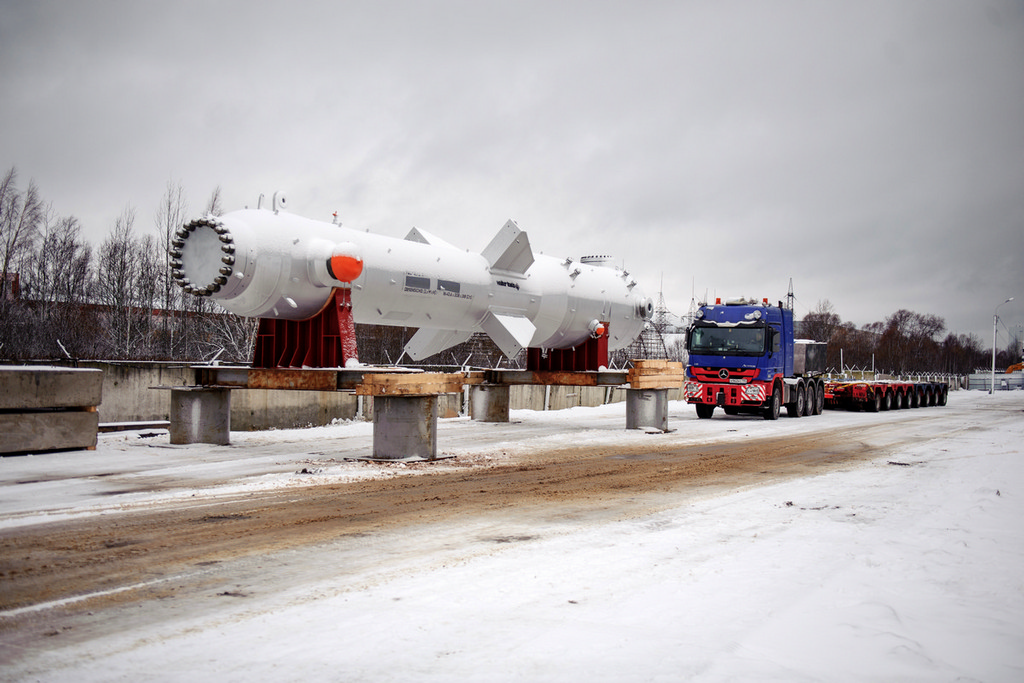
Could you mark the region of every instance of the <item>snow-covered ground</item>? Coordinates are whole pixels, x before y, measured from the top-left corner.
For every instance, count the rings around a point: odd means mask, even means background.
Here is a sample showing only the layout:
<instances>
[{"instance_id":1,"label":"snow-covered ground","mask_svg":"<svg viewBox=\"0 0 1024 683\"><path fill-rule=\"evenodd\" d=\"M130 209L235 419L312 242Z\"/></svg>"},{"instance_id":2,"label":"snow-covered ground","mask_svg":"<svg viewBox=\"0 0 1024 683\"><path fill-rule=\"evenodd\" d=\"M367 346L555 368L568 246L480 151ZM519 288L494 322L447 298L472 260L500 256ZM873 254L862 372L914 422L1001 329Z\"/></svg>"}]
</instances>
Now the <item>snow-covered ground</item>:
<instances>
[{"instance_id":1,"label":"snow-covered ground","mask_svg":"<svg viewBox=\"0 0 1024 683\"><path fill-rule=\"evenodd\" d=\"M238 600L222 599L223 608L194 612L167 609L167 618L118 628L66 645L57 636L34 652L0 652L0 677L7 680L370 681L1023 681L1024 666L1024 392L953 392L948 407L913 411L921 433L914 445L823 474L740 490L682 497L676 507L649 516L612 520L526 523L499 517L465 519L396 539L368 539L366 551L389 559L362 565L323 546L285 553L238 575ZM520 453L585 439L611 444L660 439L681 443L784 434L903 418L906 411L878 414L831 412L812 419L765 421L718 418L699 422L687 405L670 405L670 435L624 431L623 404L548 413L515 412L512 426L441 420L438 450L455 459L417 468L344 462L344 457L368 453L373 427L358 422L322 428L232 435L233 446L169 446L165 434L104 434L96 452L0 459L0 529L73 516L117 514L120 509L157 506L198 493L207 498L246 490L428 472L430 468L512 460Z\"/></svg>"}]
</instances>

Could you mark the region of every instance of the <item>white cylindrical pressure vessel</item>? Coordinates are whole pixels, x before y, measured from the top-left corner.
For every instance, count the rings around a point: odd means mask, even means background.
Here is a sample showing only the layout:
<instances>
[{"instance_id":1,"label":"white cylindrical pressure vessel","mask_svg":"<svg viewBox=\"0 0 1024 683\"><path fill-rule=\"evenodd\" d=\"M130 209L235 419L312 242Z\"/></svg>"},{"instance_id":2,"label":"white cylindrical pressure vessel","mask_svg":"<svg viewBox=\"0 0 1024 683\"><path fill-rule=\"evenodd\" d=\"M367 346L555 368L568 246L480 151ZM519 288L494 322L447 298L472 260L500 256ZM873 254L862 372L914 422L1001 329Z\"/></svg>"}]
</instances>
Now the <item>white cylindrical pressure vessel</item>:
<instances>
[{"instance_id":1,"label":"white cylindrical pressure vessel","mask_svg":"<svg viewBox=\"0 0 1024 683\"><path fill-rule=\"evenodd\" d=\"M177 232L172 249L172 276L187 292L213 298L228 311L245 316L304 320L317 314L330 300L334 287L350 286L354 321L361 323L415 327L437 334L414 346L416 355L429 355L461 341L476 331L486 331L509 355L519 347L566 348L576 346L595 333L592 322L608 323L609 351L632 343L653 313L653 306L624 272L612 266L605 256L595 264L534 255L525 234L510 220L483 254L471 253L415 228L404 240L362 232L338 225L307 219L277 210L255 209L192 221Z\"/></svg>"}]
</instances>

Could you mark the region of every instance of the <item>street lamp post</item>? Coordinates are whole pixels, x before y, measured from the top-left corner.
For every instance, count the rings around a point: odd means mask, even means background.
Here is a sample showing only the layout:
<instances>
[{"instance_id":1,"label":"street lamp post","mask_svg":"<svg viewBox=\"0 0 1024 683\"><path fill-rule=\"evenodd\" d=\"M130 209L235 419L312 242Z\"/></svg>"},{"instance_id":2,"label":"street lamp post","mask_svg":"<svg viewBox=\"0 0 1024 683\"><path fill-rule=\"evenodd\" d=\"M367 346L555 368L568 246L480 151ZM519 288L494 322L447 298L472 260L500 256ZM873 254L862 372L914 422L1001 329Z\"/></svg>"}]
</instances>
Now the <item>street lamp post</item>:
<instances>
[{"instance_id":1,"label":"street lamp post","mask_svg":"<svg viewBox=\"0 0 1024 683\"><path fill-rule=\"evenodd\" d=\"M992 360L991 377L990 394L994 394L995 374L996 352L996 340L998 317L997 313L999 307L1014 300L1014 297L1010 297L999 305L997 305L994 311L993 328L993 337Z\"/></svg>"}]
</instances>

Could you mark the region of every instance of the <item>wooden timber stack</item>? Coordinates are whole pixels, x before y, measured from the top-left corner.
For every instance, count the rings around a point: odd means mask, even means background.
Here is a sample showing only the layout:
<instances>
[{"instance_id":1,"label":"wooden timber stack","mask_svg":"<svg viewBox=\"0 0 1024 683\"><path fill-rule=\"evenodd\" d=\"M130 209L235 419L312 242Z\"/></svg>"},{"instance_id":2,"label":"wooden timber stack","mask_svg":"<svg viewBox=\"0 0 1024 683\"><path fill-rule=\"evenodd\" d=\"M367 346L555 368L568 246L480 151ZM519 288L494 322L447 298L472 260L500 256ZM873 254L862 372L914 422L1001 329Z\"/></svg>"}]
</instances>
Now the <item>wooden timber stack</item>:
<instances>
[{"instance_id":1,"label":"wooden timber stack","mask_svg":"<svg viewBox=\"0 0 1024 683\"><path fill-rule=\"evenodd\" d=\"M682 361L653 360L633 360L634 366L626 376L631 389L679 389L685 381L685 372Z\"/></svg>"},{"instance_id":2,"label":"wooden timber stack","mask_svg":"<svg viewBox=\"0 0 1024 683\"><path fill-rule=\"evenodd\" d=\"M463 373L414 373L412 374L365 374L362 382L356 389L356 394L366 396L427 396L451 393L461 393L464 384L477 383L482 380Z\"/></svg>"}]
</instances>

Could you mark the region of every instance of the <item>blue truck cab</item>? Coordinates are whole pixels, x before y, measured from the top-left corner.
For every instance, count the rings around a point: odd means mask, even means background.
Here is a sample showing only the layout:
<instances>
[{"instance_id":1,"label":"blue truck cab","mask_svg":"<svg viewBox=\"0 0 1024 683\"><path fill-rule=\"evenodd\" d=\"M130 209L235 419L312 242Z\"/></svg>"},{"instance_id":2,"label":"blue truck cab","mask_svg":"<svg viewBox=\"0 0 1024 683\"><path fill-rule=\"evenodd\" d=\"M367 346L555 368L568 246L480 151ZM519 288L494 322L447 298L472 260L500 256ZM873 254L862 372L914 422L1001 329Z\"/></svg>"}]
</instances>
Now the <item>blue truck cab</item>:
<instances>
[{"instance_id":1,"label":"blue truck cab","mask_svg":"<svg viewBox=\"0 0 1024 683\"><path fill-rule=\"evenodd\" d=\"M687 334L688 360L684 390L686 401L695 405L699 418L710 418L717 406L729 415L745 413L761 414L765 419L777 419L782 405L786 405L789 416L820 414L824 398L824 386L821 377L824 369L825 344L795 339L793 310L763 302L738 301L701 306Z\"/></svg>"}]
</instances>

